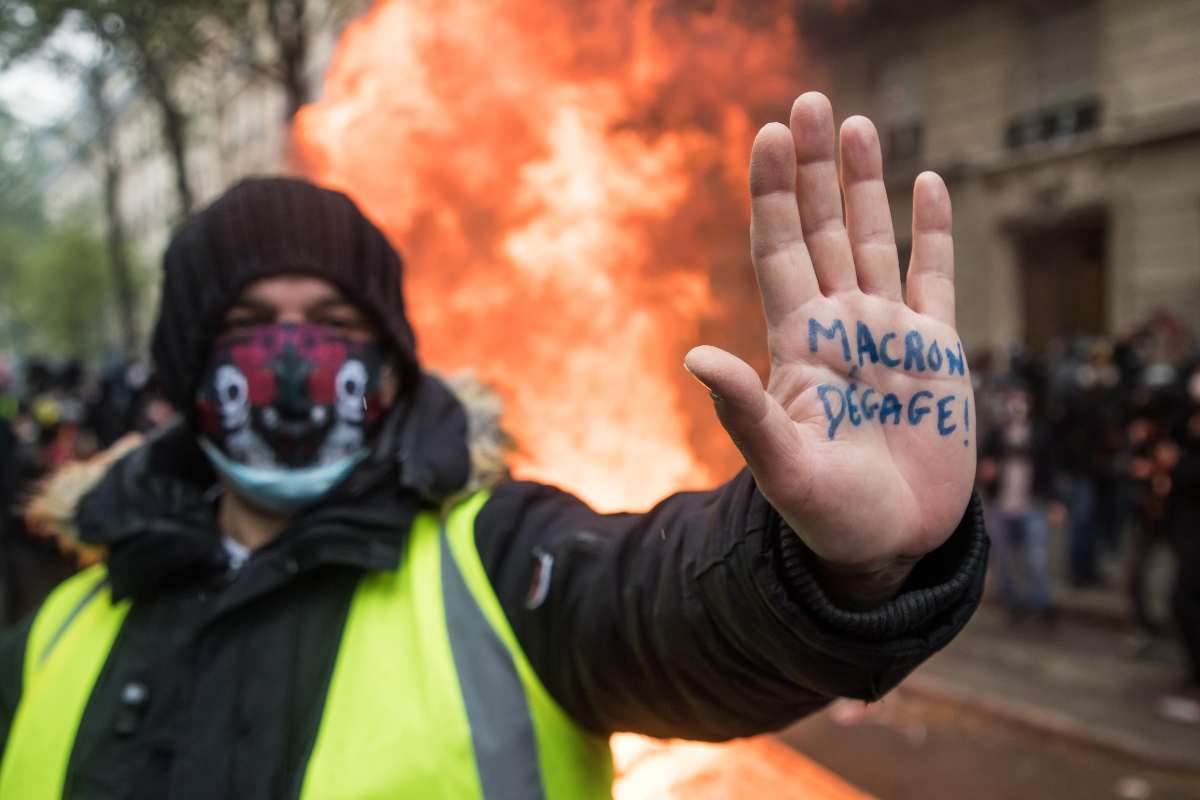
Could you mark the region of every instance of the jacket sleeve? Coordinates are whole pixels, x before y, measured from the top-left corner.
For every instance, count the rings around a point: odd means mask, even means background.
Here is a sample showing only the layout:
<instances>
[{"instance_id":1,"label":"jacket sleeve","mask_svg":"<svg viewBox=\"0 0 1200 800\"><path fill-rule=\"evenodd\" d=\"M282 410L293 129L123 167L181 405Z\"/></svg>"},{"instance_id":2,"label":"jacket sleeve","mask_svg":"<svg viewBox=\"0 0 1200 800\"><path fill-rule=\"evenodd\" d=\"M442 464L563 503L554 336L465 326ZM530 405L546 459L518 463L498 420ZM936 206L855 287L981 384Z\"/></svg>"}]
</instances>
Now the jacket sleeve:
<instances>
[{"instance_id":1,"label":"jacket sleeve","mask_svg":"<svg viewBox=\"0 0 1200 800\"><path fill-rule=\"evenodd\" d=\"M988 545L977 496L949 541L919 562L901 593L884 607L856 613L834 606L810 571L812 555L761 495L745 469L715 492L674 494L645 514L600 515L566 492L538 484L517 482L498 486L477 519L476 539L483 562L523 650L549 692L578 723L596 732L633 731L660 737L720 740L777 729L841 696L876 700L955 635L971 616L981 597Z\"/></svg>"}]
</instances>

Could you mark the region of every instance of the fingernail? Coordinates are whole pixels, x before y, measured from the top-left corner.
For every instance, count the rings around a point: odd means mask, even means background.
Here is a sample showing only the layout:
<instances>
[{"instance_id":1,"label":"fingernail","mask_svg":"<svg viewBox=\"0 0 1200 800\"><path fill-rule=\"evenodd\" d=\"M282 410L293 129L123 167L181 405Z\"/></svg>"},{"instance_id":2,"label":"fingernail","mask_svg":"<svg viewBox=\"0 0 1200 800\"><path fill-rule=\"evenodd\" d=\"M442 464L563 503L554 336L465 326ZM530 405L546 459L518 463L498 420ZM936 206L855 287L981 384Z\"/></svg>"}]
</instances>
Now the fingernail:
<instances>
[{"instance_id":1,"label":"fingernail","mask_svg":"<svg viewBox=\"0 0 1200 800\"><path fill-rule=\"evenodd\" d=\"M688 367L685 361L683 365L688 374L692 377L709 391L710 396L714 402L719 402L721 399L720 395L715 392L704 380Z\"/></svg>"}]
</instances>

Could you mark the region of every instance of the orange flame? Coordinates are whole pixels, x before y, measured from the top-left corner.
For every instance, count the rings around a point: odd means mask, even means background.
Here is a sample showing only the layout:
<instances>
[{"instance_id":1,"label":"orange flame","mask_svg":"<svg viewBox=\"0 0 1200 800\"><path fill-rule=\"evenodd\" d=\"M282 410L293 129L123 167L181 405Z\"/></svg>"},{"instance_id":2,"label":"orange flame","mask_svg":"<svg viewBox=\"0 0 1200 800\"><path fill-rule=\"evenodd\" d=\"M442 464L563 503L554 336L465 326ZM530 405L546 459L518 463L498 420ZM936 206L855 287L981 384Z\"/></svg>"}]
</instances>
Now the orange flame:
<instances>
[{"instance_id":1,"label":"orange flame","mask_svg":"<svg viewBox=\"0 0 1200 800\"><path fill-rule=\"evenodd\" d=\"M710 485L742 464L713 416L707 396L686 375L680 363L686 350L704 340L764 362L761 315L747 255L746 160L754 131L767 115L785 108L797 84L798 54L790 15L763 2L738 15L725 3L706 13L679 11L675 2L560 2L556 0L382 0L344 33L319 102L300 111L295 130L296 150L312 178L350 193L407 255L406 291L425 362L445 372L471 368L506 398L508 425L523 448L513 471L568 487L602 510L645 507L676 489ZM764 737L721 747L615 735L616 798L774 796L859 800L865 796L815 764Z\"/></svg>"},{"instance_id":2,"label":"orange flame","mask_svg":"<svg viewBox=\"0 0 1200 800\"><path fill-rule=\"evenodd\" d=\"M872 800L868 795L816 763L805 759L785 745L768 736L744 739L722 744L679 741L661 741L624 734L611 738L616 774L613 789L613 800L765 800Z\"/></svg>"},{"instance_id":3,"label":"orange flame","mask_svg":"<svg viewBox=\"0 0 1200 800\"><path fill-rule=\"evenodd\" d=\"M766 114L784 109L797 83L798 54L790 15L772 10L687 12L665 2L560 3L553 0L382 0L344 33L325 83L323 100L300 111L295 130L297 151L313 179L348 191L407 254L406 290L425 362L444 372L470 368L500 391L507 404L507 423L522 448L513 469L520 476L562 484L604 510L644 507L679 488L712 485L741 463L716 423L708 399L681 368L682 355L704 340L762 360L762 327L747 255L746 160L753 133Z\"/></svg>"}]
</instances>

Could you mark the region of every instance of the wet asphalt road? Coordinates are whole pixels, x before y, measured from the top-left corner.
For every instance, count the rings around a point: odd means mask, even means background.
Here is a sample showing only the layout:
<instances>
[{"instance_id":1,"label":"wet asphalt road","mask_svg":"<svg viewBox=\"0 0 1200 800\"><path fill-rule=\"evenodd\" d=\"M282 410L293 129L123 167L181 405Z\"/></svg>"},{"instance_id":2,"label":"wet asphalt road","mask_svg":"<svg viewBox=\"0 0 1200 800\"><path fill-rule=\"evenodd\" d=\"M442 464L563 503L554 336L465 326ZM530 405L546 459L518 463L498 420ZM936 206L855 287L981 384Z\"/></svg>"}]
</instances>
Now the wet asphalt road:
<instances>
[{"instance_id":1,"label":"wet asphalt road","mask_svg":"<svg viewBox=\"0 0 1200 800\"><path fill-rule=\"evenodd\" d=\"M782 735L781 739L865 790L887 800L940 800L947 797L973 800L1014 800L1118 798L1125 800L1200 800L1200 775L1148 769L1130 758L1060 739L996 719L985 714L939 701L904 694L902 689L872 707L864 717L837 721L838 713L827 711L801 722Z\"/></svg>"}]
</instances>

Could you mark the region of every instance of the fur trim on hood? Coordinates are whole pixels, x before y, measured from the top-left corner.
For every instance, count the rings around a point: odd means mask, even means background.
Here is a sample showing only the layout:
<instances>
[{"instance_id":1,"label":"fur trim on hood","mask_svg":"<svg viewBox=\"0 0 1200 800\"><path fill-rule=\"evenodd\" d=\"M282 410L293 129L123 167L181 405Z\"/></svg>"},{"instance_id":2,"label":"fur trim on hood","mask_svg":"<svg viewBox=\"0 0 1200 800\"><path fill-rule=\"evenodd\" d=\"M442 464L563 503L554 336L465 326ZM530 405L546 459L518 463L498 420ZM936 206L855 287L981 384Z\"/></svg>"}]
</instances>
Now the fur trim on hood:
<instances>
[{"instance_id":1,"label":"fur trim on hood","mask_svg":"<svg viewBox=\"0 0 1200 800\"><path fill-rule=\"evenodd\" d=\"M76 512L83 498L100 483L115 462L141 445L146 437L136 433L127 435L91 458L62 467L42 481L25 507L25 521L29 532L55 540L62 551L74 555L82 565L96 563L105 557L107 550L82 542L76 521ZM515 448L513 439L502 426L503 401L493 388L466 372L442 380L466 411L468 423L468 442L471 464L470 476L462 491L469 493L491 487L508 477L508 458Z\"/></svg>"}]
</instances>

